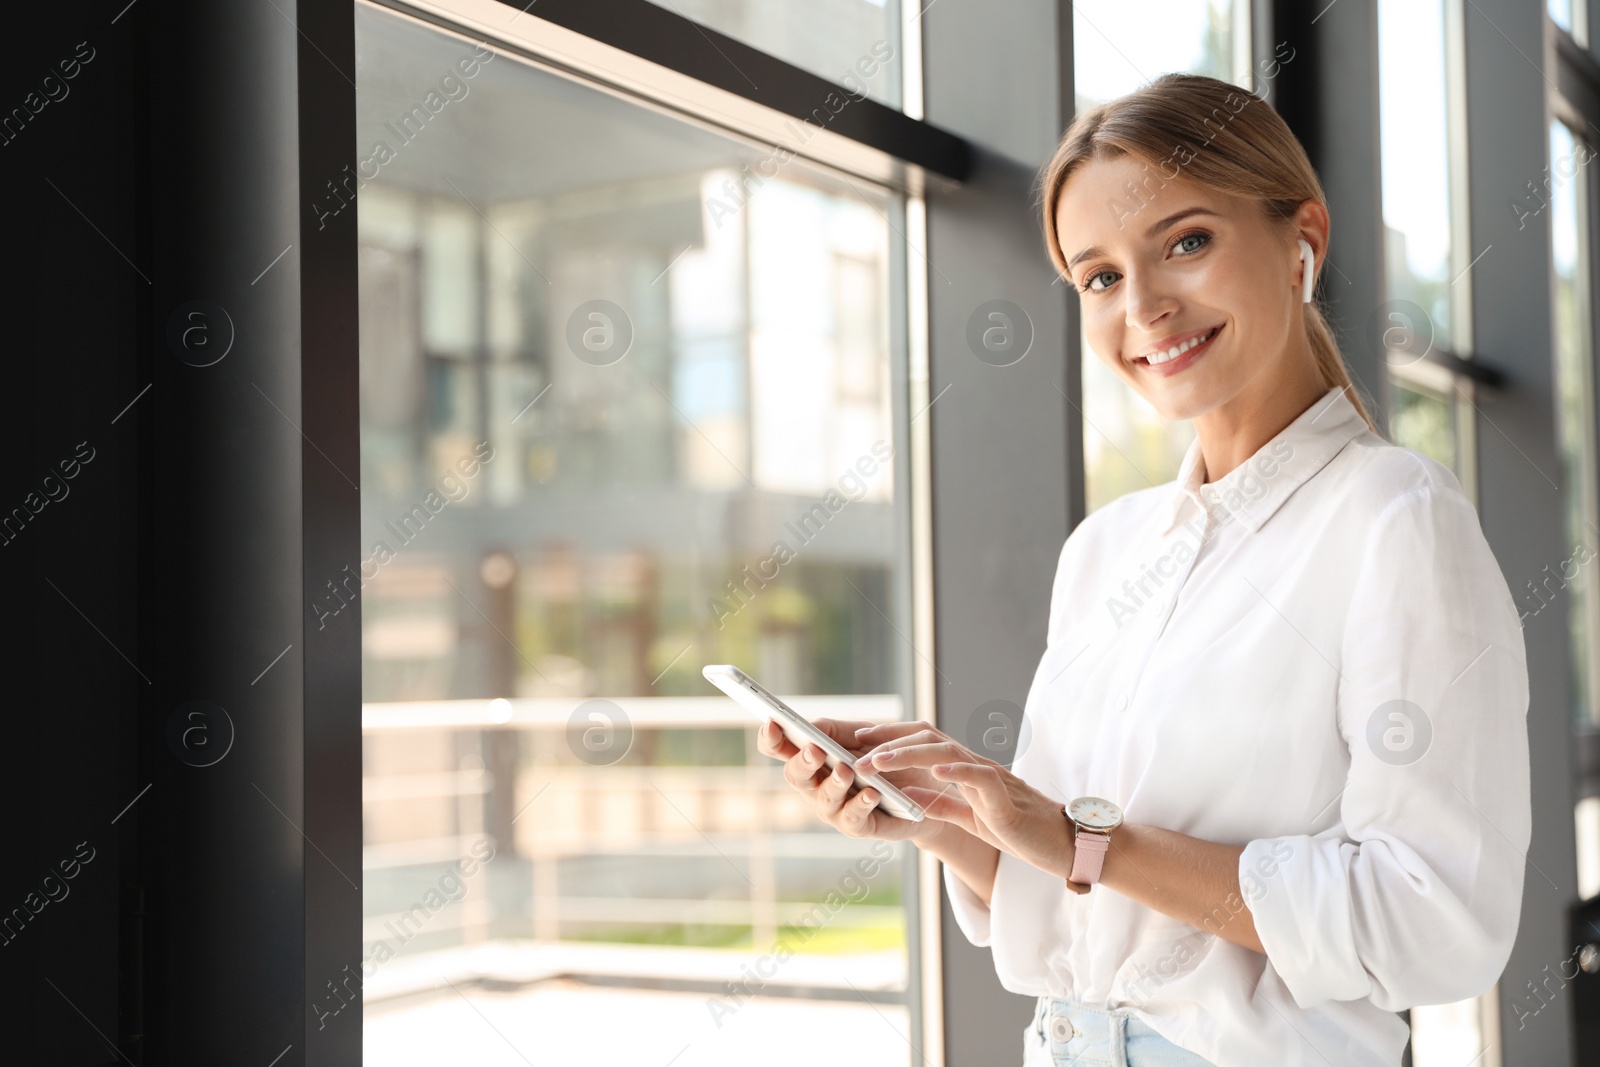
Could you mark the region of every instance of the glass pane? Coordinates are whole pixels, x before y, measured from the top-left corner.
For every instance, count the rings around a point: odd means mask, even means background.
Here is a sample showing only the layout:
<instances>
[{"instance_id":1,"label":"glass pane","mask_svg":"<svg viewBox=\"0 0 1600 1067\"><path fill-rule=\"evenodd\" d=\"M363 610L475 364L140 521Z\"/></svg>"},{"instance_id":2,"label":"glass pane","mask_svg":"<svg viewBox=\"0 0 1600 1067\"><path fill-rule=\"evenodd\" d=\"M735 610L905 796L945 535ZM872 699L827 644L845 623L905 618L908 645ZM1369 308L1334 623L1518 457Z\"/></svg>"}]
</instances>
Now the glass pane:
<instances>
[{"instance_id":1,"label":"glass pane","mask_svg":"<svg viewBox=\"0 0 1600 1067\"><path fill-rule=\"evenodd\" d=\"M1581 569L1600 549L1600 530L1596 530L1596 481L1595 416L1591 370L1594 358L1590 297L1591 262L1588 170L1582 164L1594 156L1593 146L1575 139L1570 129L1560 122L1550 123L1550 226L1555 294L1554 333L1558 403L1556 420L1564 472L1565 551L1556 576L1547 572L1539 589L1514 590L1526 611L1538 610L1549 600L1563 601L1570 622L1575 722L1585 728L1600 726L1594 683L1595 642L1600 630L1600 603L1591 581L1578 576Z\"/></svg>"},{"instance_id":2,"label":"glass pane","mask_svg":"<svg viewBox=\"0 0 1600 1067\"><path fill-rule=\"evenodd\" d=\"M1408 1011L1412 1030L1411 1067L1460 1067L1481 1062L1485 1044L1482 1038L1481 1013L1484 1002L1479 997L1448 1004L1415 1006Z\"/></svg>"},{"instance_id":3,"label":"glass pane","mask_svg":"<svg viewBox=\"0 0 1600 1067\"><path fill-rule=\"evenodd\" d=\"M1182 70L1236 82L1235 32L1244 21L1235 0L1156 0L1134 4L1073 5L1076 111L1127 94L1162 73ZM1173 480L1194 432L1191 422L1165 423L1148 403L1120 380L1093 352L1086 336L1081 334L1086 507L1090 512L1128 492Z\"/></svg>"},{"instance_id":4,"label":"glass pane","mask_svg":"<svg viewBox=\"0 0 1600 1067\"><path fill-rule=\"evenodd\" d=\"M1075 111L1127 94L1165 72L1180 71L1202 74L1229 81L1235 81L1235 5L1245 0L1143 0L1137 3L1099 4L1074 4Z\"/></svg>"},{"instance_id":5,"label":"glass pane","mask_svg":"<svg viewBox=\"0 0 1600 1067\"><path fill-rule=\"evenodd\" d=\"M1393 409L1390 418L1391 439L1396 443L1427 455L1450 467L1459 476L1455 401L1424 389L1412 387L1392 378Z\"/></svg>"},{"instance_id":6,"label":"glass pane","mask_svg":"<svg viewBox=\"0 0 1600 1067\"><path fill-rule=\"evenodd\" d=\"M1451 221L1445 33L1443 0L1379 0L1379 28L1381 171L1388 300L1412 305L1428 318L1435 347L1451 350Z\"/></svg>"},{"instance_id":7,"label":"glass pane","mask_svg":"<svg viewBox=\"0 0 1600 1067\"><path fill-rule=\"evenodd\" d=\"M1550 18L1559 26L1570 33L1573 25L1573 0L1547 0L1547 8Z\"/></svg>"},{"instance_id":8,"label":"glass pane","mask_svg":"<svg viewBox=\"0 0 1600 1067\"><path fill-rule=\"evenodd\" d=\"M1195 432L1191 421L1168 422L1160 418L1154 407L1125 384L1091 351L1087 337L1083 334L1083 401L1086 509L1091 512L1129 492L1172 481Z\"/></svg>"},{"instance_id":9,"label":"glass pane","mask_svg":"<svg viewBox=\"0 0 1600 1067\"><path fill-rule=\"evenodd\" d=\"M848 89L858 99L863 95L895 109L903 107L903 77L900 0L833 0L822 6L794 0L651 0L665 8Z\"/></svg>"},{"instance_id":10,"label":"glass pane","mask_svg":"<svg viewBox=\"0 0 1600 1067\"><path fill-rule=\"evenodd\" d=\"M1600 797L1583 797L1575 803L1574 822L1576 844L1575 848L1578 895L1580 900L1590 900L1600 893Z\"/></svg>"},{"instance_id":11,"label":"glass pane","mask_svg":"<svg viewBox=\"0 0 1600 1067\"><path fill-rule=\"evenodd\" d=\"M342 607L359 589L362 603L366 956L360 983L368 1063L518 1062L610 1064L667 1063L692 1043L695 1064L798 1063L815 1049L775 1035L827 1031L871 1062L907 1063L916 1003L905 906L916 894L914 851L899 844L849 839L821 823L754 744L754 719L701 678L701 665L732 661L812 715L879 720L906 718L911 663L905 477L898 471L906 357L890 350L891 249L904 204L809 172L796 161L741 198L735 183L765 152L497 54L477 60L471 44L365 6L357 7L359 187L361 337L362 559L329 578L323 626L352 624Z\"/></svg>"}]
</instances>

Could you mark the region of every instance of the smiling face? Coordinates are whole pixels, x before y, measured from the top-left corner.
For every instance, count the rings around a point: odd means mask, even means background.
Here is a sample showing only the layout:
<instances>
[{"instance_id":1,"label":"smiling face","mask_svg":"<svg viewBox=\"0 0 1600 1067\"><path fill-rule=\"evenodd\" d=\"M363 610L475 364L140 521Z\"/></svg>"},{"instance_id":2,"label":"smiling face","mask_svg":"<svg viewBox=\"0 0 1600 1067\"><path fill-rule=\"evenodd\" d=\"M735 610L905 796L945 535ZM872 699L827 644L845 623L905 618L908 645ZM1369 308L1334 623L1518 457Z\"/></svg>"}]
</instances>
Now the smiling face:
<instances>
[{"instance_id":1,"label":"smiling face","mask_svg":"<svg viewBox=\"0 0 1600 1067\"><path fill-rule=\"evenodd\" d=\"M1092 159L1071 175L1057 203L1055 221L1073 284L1078 287L1087 340L1097 356L1169 421L1195 419L1237 401L1243 411L1270 405L1272 395L1286 383L1315 375L1315 363L1300 322L1300 249L1295 239L1307 232L1315 249L1325 246L1326 213L1313 199L1301 205L1294 229L1269 225L1260 202L1206 189L1179 178L1165 179L1142 161L1125 157Z\"/></svg>"}]
</instances>

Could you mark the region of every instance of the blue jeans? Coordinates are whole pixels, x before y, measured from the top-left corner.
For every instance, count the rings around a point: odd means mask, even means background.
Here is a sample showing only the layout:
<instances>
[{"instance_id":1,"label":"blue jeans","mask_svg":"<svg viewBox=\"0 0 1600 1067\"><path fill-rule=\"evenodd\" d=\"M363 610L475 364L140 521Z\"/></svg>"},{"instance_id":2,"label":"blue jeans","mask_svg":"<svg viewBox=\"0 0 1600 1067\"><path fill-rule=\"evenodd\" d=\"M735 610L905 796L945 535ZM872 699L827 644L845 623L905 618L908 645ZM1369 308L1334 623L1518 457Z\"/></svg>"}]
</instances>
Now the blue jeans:
<instances>
[{"instance_id":1,"label":"blue jeans","mask_svg":"<svg viewBox=\"0 0 1600 1067\"><path fill-rule=\"evenodd\" d=\"M1025 1035L1024 1067L1214 1067L1208 1060L1167 1040L1128 1010L1113 1011L1069 1000L1041 996Z\"/></svg>"}]
</instances>

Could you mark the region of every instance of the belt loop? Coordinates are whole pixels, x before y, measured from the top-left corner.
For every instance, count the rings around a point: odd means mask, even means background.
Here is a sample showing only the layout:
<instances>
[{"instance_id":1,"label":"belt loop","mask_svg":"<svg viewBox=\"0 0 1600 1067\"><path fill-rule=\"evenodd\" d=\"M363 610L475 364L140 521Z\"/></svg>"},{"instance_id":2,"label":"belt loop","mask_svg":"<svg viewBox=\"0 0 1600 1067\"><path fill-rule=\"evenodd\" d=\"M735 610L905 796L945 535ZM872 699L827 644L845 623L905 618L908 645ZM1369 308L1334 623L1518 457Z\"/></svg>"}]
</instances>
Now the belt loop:
<instances>
[{"instance_id":1,"label":"belt loop","mask_svg":"<svg viewBox=\"0 0 1600 1067\"><path fill-rule=\"evenodd\" d=\"M1114 1013L1109 1016L1110 1028L1110 1044L1111 1060L1113 1067L1128 1067L1126 1031L1127 1016L1119 1013Z\"/></svg>"}]
</instances>

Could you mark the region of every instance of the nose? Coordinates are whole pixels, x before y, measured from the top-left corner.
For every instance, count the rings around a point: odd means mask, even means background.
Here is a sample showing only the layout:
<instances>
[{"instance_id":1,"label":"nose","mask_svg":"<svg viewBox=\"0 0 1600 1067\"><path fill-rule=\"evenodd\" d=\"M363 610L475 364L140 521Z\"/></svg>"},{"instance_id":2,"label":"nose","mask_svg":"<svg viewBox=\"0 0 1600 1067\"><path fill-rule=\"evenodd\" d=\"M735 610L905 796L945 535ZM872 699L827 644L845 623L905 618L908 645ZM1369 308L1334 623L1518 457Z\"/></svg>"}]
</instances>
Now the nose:
<instances>
[{"instance_id":1,"label":"nose","mask_svg":"<svg viewBox=\"0 0 1600 1067\"><path fill-rule=\"evenodd\" d=\"M1126 324L1129 330L1142 333L1149 332L1163 318L1173 313L1177 306L1177 299L1162 282L1158 271L1135 270L1129 272L1123 279Z\"/></svg>"}]
</instances>

